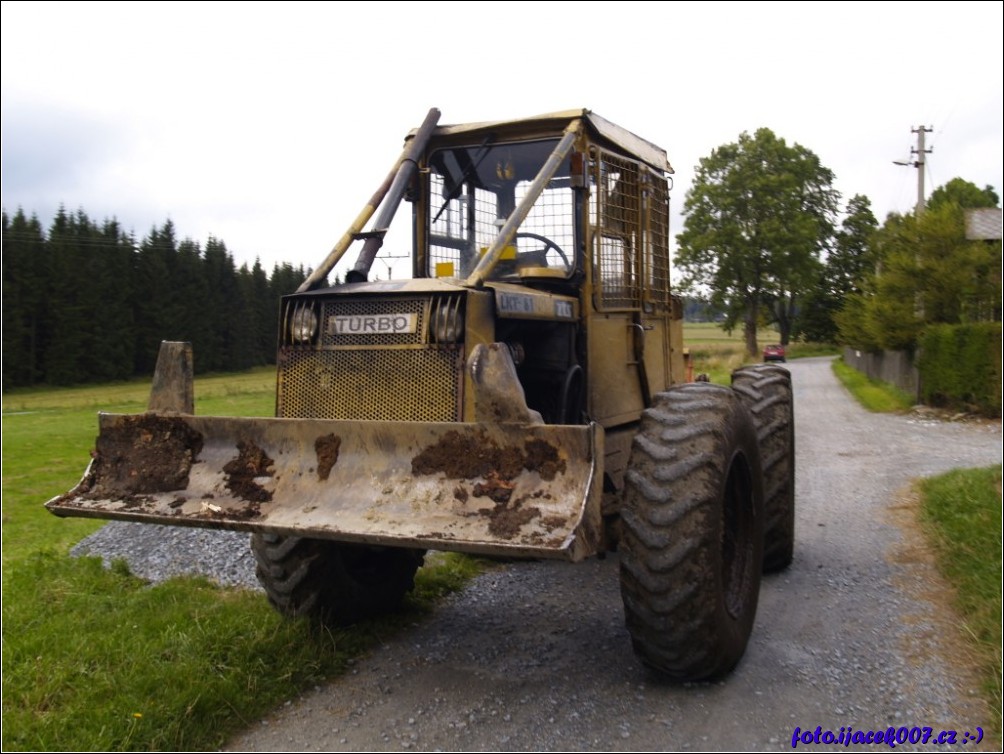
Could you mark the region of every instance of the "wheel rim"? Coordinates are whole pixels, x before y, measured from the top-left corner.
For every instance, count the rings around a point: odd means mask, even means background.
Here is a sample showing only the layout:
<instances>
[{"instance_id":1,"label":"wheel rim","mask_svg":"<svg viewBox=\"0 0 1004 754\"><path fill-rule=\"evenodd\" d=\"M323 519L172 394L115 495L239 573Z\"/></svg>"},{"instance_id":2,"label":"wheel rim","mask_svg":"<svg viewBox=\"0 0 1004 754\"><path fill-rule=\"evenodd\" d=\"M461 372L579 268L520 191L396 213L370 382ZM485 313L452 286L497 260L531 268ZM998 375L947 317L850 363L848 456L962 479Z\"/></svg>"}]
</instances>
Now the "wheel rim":
<instances>
[{"instance_id":1,"label":"wheel rim","mask_svg":"<svg viewBox=\"0 0 1004 754\"><path fill-rule=\"evenodd\" d=\"M752 529L753 525L750 472L746 457L738 453L732 460L726 482L722 515L722 568L723 590L726 610L736 620L742 615L746 597L750 563L753 555Z\"/></svg>"}]
</instances>

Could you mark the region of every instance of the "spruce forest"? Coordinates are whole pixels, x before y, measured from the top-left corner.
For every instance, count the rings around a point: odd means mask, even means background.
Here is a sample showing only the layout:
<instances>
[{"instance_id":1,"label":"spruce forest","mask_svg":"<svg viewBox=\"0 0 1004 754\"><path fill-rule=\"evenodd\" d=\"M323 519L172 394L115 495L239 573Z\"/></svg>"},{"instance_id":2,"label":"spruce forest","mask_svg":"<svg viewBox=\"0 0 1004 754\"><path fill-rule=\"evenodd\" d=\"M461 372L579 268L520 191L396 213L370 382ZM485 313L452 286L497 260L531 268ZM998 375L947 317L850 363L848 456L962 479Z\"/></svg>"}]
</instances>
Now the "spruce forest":
<instances>
[{"instance_id":1,"label":"spruce forest","mask_svg":"<svg viewBox=\"0 0 1004 754\"><path fill-rule=\"evenodd\" d=\"M113 219L97 224L82 209L72 214L61 208L46 233L35 215L28 216L20 209L11 217L3 210L2 251L2 389L42 384L65 385L122 380L152 373L162 339L192 342L197 372L237 371L275 362L280 296L294 292L310 271L287 264L276 265L269 276L259 263L237 267L223 240L210 237L203 246L187 237L180 241L170 220L137 242Z\"/></svg>"}]
</instances>

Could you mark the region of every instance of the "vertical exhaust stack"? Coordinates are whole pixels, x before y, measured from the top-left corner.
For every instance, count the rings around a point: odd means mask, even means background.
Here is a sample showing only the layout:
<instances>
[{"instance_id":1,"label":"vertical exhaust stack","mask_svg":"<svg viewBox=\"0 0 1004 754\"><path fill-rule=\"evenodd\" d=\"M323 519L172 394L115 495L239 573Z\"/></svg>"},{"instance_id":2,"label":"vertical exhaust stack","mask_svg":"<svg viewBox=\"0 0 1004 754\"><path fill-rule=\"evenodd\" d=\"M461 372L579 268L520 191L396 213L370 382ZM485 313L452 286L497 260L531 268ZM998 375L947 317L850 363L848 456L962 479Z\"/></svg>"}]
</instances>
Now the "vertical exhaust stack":
<instances>
[{"instance_id":1,"label":"vertical exhaust stack","mask_svg":"<svg viewBox=\"0 0 1004 754\"><path fill-rule=\"evenodd\" d=\"M359 282L365 280L397 208L417 167L417 160L426 147L441 114L438 109L432 108L384 181L326 258L298 289L297 293L309 291L318 287L344 255L353 241L363 238L367 239L358 261L348 276L348 282ZM374 224L375 229L367 234L362 233L362 229L379 206L389 196L389 200Z\"/></svg>"}]
</instances>

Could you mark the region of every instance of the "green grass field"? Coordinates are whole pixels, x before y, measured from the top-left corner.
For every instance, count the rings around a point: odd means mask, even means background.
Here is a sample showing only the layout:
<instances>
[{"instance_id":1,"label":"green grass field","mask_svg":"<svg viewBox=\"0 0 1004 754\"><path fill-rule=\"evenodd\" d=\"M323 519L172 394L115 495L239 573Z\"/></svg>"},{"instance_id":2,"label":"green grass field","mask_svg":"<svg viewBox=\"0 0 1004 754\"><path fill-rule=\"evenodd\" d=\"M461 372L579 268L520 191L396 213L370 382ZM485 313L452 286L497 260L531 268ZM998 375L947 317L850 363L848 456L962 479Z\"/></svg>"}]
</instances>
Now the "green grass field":
<instances>
[{"instance_id":1,"label":"green grass field","mask_svg":"<svg viewBox=\"0 0 1004 754\"><path fill-rule=\"evenodd\" d=\"M204 578L176 578L152 587L129 574L124 565L105 570L98 558L71 558L69 548L104 522L81 519L59 519L46 511L42 503L74 486L83 474L97 431L96 411L135 412L144 410L150 382L144 381L60 390L20 391L4 396L2 444L3 656L3 750L210 750L298 692L343 672L348 660L419 618L444 594L459 587L483 565L474 559L436 554L418 574L416 590L400 615L334 632L316 632L305 623L282 620L259 592L220 588ZM273 416L275 374L271 368L243 374L211 376L196 380L196 413Z\"/></svg>"}]
</instances>

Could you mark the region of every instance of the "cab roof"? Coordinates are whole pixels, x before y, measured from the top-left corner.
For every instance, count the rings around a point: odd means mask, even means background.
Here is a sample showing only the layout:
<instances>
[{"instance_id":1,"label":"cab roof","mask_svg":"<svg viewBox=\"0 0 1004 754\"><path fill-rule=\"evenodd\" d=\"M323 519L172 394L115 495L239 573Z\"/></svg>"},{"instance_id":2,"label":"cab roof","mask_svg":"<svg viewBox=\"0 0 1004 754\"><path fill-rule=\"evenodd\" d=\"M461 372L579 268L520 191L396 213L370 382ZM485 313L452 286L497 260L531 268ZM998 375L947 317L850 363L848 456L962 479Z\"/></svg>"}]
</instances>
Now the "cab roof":
<instances>
[{"instance_id":1,"label":"cab roof","mask_svg":"<svg viewBox=\"0 0 1004 754\"><path fill-rule=\"evenodd\" d=\"M500 129L524 131L528 133L536 131L552 131L559 132L575 119L582 119L593 133L653 168L668 174L675 172L669 161L665 150L587 109L570 109L524 118L500 121L490 121L438 126L433 133L433 139L476 134ZM416 131L412 129L407 138L412 138Z\"/></svg>"}]
</instances>

